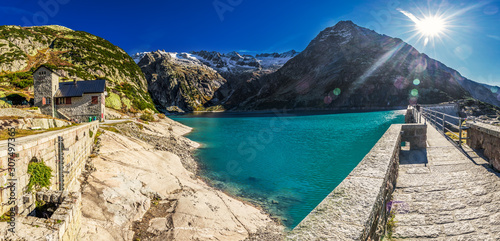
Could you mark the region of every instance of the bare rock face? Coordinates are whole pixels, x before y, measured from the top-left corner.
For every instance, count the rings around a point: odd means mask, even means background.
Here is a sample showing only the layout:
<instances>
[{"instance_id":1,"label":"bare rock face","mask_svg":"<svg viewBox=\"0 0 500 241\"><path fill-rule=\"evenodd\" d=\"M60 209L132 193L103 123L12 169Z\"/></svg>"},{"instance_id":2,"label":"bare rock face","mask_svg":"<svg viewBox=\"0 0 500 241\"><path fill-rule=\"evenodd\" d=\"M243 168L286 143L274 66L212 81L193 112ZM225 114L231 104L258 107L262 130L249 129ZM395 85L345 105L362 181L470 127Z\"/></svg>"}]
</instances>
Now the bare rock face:
<instances>
[{"instance_id":1,"label":"bare rock face","mask_svg":"<svg viewBox=\"0 0 500 241\"><path fill-rule=\"evenodd\" d=\"M148 82L148 90L152 98L159 108L165 110L178 108L183 111L204 110L207 102L214 98L214 94L226 81L223 77L214 70L195 59L190 59L187 54L178 57L173 57L168 53L160 51L148 53L140 60L139 65Z\"/></svg>"},{"instance_id":2,"label":"bare rock face","mask_svg":"<svg viewBox=\"0 0 500 241\"><path fill-rule=\"evenodd\" d=\"M27 56L16 46L12 44L7 40L3 39L0 39L0 59L3 61L0 61L0 72L4 71L7 72L14 72L19 71L27 67Z\"/></svg>"}]
</instances>

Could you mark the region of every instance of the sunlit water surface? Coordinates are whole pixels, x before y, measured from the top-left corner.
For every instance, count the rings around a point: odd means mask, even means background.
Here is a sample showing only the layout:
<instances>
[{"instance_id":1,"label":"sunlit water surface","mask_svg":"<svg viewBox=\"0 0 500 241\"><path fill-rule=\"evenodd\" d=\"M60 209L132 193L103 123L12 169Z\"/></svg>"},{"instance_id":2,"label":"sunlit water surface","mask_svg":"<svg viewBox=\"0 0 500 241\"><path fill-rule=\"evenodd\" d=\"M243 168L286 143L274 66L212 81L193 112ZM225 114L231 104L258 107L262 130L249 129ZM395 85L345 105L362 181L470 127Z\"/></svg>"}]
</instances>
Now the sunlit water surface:
<instances>
[{"instance_id":1,"label":"sunlit water surface","mask_svg":"<svg viewBox=\"0 0 500 241\"><path fill-rule=\"evenodd\" d=\"M278 116L274 114L263 115L247 114L227 114L204 116L178 116L172 118L195 129L187 137L203 145L196 153L202 168L201 175L214 185L233 195L242 197L261 206L273 215L280 218L288 228L293 228L345 178L370 150L391 124L404 122L403 111L383 111L379 112L305 115Z\"/></svg>"}]
</instances>

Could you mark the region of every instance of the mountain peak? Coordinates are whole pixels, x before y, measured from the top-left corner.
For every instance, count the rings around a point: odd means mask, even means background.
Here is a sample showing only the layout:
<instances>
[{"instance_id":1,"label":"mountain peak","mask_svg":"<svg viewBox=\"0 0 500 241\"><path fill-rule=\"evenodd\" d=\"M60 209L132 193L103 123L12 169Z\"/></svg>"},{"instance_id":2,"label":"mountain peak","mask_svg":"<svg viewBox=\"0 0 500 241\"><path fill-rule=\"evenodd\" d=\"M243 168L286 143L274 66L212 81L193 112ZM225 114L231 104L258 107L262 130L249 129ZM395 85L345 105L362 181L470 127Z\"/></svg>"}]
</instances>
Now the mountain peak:
<instances>
[{"instance_id":1,"label":"mountain peak","mask_svg":"<svg viewBox=\"0 0 500 241\"><path fill-rule=\"evenodd\" d=\"M335 26L329 27L320 32L320 33L314 40L321 42L322 42L330 38L335 38L340 39L342 44L349 42L353 37L354 34L359 31L360 27L355 24L352 21L348 20L346 21L342 21L338 22Z\"/></svg>"},{"instance_id":2,"label":"mountain peak","mask_svg":"<svg viewBox=\"0 0 500 241\"><path fill-rule=\"evenodd\" d=\"M350 20L342 20L344 21L340 21L333 27L358 27L355 23Z\"/></svg>"}]
</instances>

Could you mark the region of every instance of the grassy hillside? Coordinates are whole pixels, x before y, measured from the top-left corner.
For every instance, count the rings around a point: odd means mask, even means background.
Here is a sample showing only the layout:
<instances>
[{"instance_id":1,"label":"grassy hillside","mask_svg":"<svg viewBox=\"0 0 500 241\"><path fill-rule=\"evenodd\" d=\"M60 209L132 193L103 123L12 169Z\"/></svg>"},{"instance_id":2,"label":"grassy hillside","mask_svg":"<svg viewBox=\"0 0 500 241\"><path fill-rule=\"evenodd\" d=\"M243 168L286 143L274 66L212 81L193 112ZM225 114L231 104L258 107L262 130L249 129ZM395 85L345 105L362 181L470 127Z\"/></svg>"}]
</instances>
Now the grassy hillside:
<instances>
[{"instance_id":1,"label":"grassy hillside","mask_svg":"<svg viewBox=\"0 0 500 241\"><path fill-rule=\"evenodd\" d=\"M12 95L20 95L28 99L33 97L33 81L32 72L42 64L51 68L62 76L61 81L65 81L75 79L80 80L107 79L107 89L110 99L105 103L109 107L121 110L135 111L149 109L156 110L147 90L147 83L140 69L126 52L104 39L82 31L76 31L60 26L40 26L34 27L0 26L0 92L3 96L1 100L12 100Z\"/></svg>"}]
</instances>

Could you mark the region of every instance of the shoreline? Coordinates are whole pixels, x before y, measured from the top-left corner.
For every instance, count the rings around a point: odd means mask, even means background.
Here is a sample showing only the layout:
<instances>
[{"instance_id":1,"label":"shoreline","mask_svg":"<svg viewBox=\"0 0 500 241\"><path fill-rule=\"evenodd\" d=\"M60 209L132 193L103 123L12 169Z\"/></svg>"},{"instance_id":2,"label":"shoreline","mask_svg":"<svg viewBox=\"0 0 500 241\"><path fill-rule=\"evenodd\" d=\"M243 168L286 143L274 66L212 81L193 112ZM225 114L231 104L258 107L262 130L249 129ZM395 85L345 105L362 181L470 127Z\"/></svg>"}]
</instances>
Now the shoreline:
<instances>
[{"instance_id":1,"label":"shoreline","mask_svg":"<svg viewBox=\"0 0 500 241\"><path fill-rule=\"evenodd\" d=\"M284 227L286 232L293 230L293 226L289 227L284 224L286 221L287 217L283 215L279 212L272 212L273 208L268 202L250 198L244 196L244 193L237 191L240 190L236 187L235 189L232 185L227 185L226 181L210 178L202 173L210 170L204 169L202 158L199 156L193 156L198 164L199 165L196 173L197 177L204 181L208 185L217 190L221 191L227 195L237 199L242 202L246 203L255 207L263 211L277 224ZM338 114L357 113L380 112L388 111L398 115L404 116L405 109L394 109L392 110L370 110L349 112L333 113L325 113L328 114ZM193 133L197 129L194 127L190 127L191 131L184 134L184 137L188 138L189 134ZM193 115L185 118L206 118L206 116ZM205 144L197 142L200 146L193 151L199 151ZM177 122L180 120L171 119ZM184 123L180 122L182 125L186 125ZM233 116L236 117L242 117L240 116ZM233 190L237 190L234 193ZM218 118L219 116L213 117Z\"/></svg>"},{"instance_id":2,"label":"shoreline","mask_svg":"<svg viewBox=\"0 0 500 241\"><path fill-rule=\"evenodd\" d=\"M225 194L241 202L254 207L267 215L270 219L274 221L274 223L280 226L285 228L285 230L290 230L282 222L278 217L274 216L267 210L263 206L258 204L258 202L254 202L247 200L243 197L230 193L230 191L226 190L215 185L213 180L208 177L203 176L201 173L204 169L203 168L204 165L202 163L201 158L192 155L191 157L194 159L197 164L196 172L194 173L198 179L202 181L207 185L212 188ZM197 146L193 151L197 151L201 148L207 144L196 142L185 136L190 134L195 128L188 126L192 130L182 135L182 136L198 144L198 148ZM174 120L173 121L180 123ZM185 124L179 123L183 125Z\"/></svg>"},{"instance_id":3,"label":"shoreline","mask_svg":"<svg viewBox=\"0 0 500 241\"><path fill-rule=\"evenodd\" d=\"M143 240L242 240L256 236L278 237L283 235L284 226L277 223L275 219L261 207L215 187L201 175L201 166L194 153L201 145L184 136L194 129L175 121L168 118L155 122L143 123L133 122L105 125L100 127L105 131L100 137L100 153L91 161L97 169L89 177L87 186L83 189L82 196L84 210L82 210L82 240L132 240L139 237Z\"/></svg>"},{"instance_id":4,"label":"shoreline","mask_svg":"<svg viewBox=\"0 0 500 241\"><path fill-rule=\"evenodd\" d=\"M406 107L389 107L385 108L379 107L381 108L371 108L363 109L365 108L333 109L281 109L267 110L237 111L198 111L179 113L165 113L170 118L180 118L203 117L228 117L226 118L235 117L268 117L277 115L286 116L298 116L321 115L335 114L356 113L378 112L381 111L391 111L406 110Z\"/></svg>"}]
</instances>

